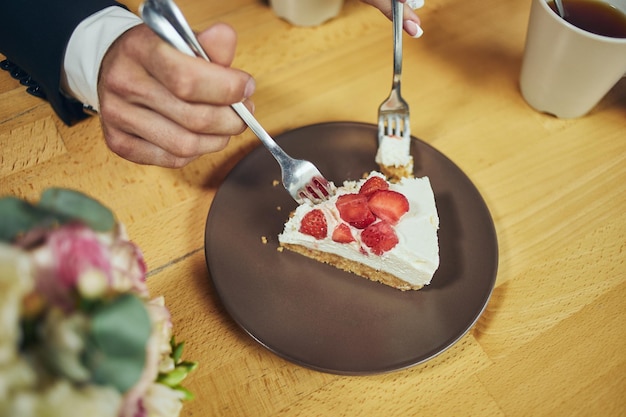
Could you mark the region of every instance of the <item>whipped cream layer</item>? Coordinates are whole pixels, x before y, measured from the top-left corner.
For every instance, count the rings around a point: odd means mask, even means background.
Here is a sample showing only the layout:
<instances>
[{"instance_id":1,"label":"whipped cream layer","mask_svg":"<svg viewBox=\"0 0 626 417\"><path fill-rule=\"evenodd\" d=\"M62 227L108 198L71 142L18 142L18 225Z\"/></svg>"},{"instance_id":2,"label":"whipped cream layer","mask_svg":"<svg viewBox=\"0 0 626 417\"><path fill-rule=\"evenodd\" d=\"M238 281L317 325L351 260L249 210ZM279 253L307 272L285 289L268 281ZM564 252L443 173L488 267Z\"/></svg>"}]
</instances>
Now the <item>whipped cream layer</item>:
<instances>
[{"instance_id":1,"label":"whipped cream layer","mask_svg":"<svg viewBox=\"0 0 626 417\"><path fill-rule=\"evenodd\" d=\"M398 167L407 167L408 171L412 173L413 167L413 159L410 153L410 137L386 136L385 134L380 141L375 159L375 162L380 165Z\"/></svg>"},{"instance_id":2,"label":"whipped cream layer","mask_svg":"<svg viewBox=\"0 0 626 417\"><path fill-rule=\"evenodd\" d=\"M412 285L428 285L439 265L439 249L437 233L439 221L432 189L428 177L420 178L403 178L397 183L391 183L389 189L402 193L409 200L409 211L403 215L394 228L399 240L395 247L379 256L373 253L365 244L361 243L362 230L349 226L356 241L348 243L338 243L331 240L332 232L338 224L343 223L335 206L338 196L349 193L357 193L366 179L355 181L345 181L342 187L337 188L337 193L328 201L318 204L306 203L299 206L285 225L284 231L278 237L280 243L299 245L315 250L338 255L349 260L363 264L380 271L387 272ZM304 215L314 209L320 209L324 213L328 226L328 236L323 239L318 239L298 231ZM385 178L381 173L373 172L369 176L376 175Z\"/></svg>"}]
</instances>

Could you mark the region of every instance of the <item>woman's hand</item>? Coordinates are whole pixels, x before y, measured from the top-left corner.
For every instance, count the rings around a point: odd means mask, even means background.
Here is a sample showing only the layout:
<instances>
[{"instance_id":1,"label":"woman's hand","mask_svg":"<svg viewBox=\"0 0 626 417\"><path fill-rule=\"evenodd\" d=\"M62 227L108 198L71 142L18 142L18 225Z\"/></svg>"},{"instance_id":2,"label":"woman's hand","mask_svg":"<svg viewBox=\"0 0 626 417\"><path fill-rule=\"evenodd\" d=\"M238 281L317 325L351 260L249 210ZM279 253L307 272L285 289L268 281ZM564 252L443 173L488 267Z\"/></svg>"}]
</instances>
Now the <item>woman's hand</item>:
<instances>
[{"instance_id":1,"label":"woman's hand","mask_svg":"<svg viewBox=\"0 0 626 417\"><path fill-rule=\"evenodd\" d=\"M411 7L416 8L423 6L423 0L398 0L399 2L404 3L403 26L404 31L411 36L416 38L421 36L423 32L420 26L421 23L419 18ZM361 1L377 8L388 18L391 20L392 17L391 0L361 0Z\"/></svg>"}]
</instances>

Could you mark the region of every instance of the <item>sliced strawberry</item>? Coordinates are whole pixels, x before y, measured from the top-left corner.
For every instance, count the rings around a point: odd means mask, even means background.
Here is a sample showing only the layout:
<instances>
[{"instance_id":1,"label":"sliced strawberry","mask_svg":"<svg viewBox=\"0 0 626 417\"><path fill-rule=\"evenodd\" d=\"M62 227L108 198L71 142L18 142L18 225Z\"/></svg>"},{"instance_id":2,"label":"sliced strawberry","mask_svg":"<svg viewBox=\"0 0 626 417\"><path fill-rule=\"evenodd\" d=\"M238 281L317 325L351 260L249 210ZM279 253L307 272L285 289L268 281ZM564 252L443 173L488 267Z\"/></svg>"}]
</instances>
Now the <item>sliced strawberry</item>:
<instances>
[{"instance_id":1,"label":"sliced strawberry","mask_svg":"<svg viewBox=\"0 0 626 417\"><path fill-rule=\"evenodd\" d=\"M370 225L364 229L361 235L361 238L364 244L370 248L375 255L380 255L396 246L399 240L392 226L387 221L380 221Z\"/></svg>"},{"instance_id":2,"label":"sliced strawberry","mask_svg":"<svg viewBox=\"0 0 626 417\"><path fill-rule=\"evenodd\" d=\"M303 216L299 230L301 233L306 234L312 236L317 239L322 239L326 237L328 233L327 226L327 222L325 217L322 211L318 209L314 209Z\"/></svg>"},{"instance_id":3,"label":"sliced strawberry","mask_svg":"<svg viewBox=\"0 0 626 417\"><path fill-rule=\"evenodd\" d=\"M349 227L346 223L342 223L337 226L333 232L332 236L332 240L339 243L349 243L355 240Z\"/></svg>"},{"instance_id":4,"label":"sliced strawberry","mask_svg":"<svg viewBox=\"0 0 626 417\"><path fill-rule=\"evenodd\" d=\"M375 192L379 190L386 190L389 188L389 184L384 178L377 176L371 176L361 187L358 193L368 197Z\"/></svg>"},{"instance_id":5,"label":"sliced strawberry","mask_svg":"<svg viewBox=\"0 0 626 417\"><path fill-rule=\"evenodd\" d=\"M396 224L399 220L409 209L409 203L407 199L403 194L390 190L380 190L372 194L368 202L369 208L375 216L392 224Z\"/></svg>"},{"instance_id":6,"label":"sliced strawberry","mask_svg":"<svg viewBox=\"0 0 626 417\"><path fill-rule=\"evenodd\" d=\"M376 220L376 218L369 208L367 199L364 195L356 194L345 194L337 198L336 206L342 220L355 227L361 229L365 228Z\"/></svg>"}]
</instances>

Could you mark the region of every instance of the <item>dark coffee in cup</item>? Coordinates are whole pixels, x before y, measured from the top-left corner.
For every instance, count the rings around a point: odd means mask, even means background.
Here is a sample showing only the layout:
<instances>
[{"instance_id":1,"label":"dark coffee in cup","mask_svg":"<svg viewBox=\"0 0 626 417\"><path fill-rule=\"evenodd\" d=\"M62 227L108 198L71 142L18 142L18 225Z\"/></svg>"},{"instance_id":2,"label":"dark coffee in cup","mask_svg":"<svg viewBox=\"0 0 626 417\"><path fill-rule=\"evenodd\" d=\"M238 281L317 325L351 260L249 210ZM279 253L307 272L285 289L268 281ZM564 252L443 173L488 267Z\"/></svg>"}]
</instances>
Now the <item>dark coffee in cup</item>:
<instances>
[{"instance_id":1,"label":"dark coffee in cup","mask_svg":"<svg viewBox=\"0 0 626 417\"><path fill-rule=\"evenodd\" d=\"M588 32L603 36L619 38L626 38L626 14L610 4L601 1L589 0L562 0L563 6L565 13L564 19L573 25ZM549 7L557 13L556 3L552 0L548 2Z\"/></svg>"}]
</instances>

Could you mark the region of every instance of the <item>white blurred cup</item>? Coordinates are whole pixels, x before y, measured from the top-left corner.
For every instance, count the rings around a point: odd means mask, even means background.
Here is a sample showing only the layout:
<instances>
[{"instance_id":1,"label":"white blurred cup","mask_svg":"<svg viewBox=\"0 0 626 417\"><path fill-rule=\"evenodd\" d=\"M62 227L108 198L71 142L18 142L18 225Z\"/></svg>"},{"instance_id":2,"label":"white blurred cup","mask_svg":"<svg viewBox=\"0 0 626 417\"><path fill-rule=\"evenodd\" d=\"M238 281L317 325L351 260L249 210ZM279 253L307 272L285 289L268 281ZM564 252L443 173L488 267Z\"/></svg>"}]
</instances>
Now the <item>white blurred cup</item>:
<instances>
[{"instance_id":1,"label":"white blurred cup","mask_svg":"<svg viewBox=\"0 0 626 417\"><path fill-rule=\"evenodd\" d=\"M290 23L297 26L317 26L338 15L343 5L343 0L270 0L269 3L276 15L284 19Z\"/></svg>"},{"instance_id":2,"label":"white blurred cup","mask_svg":"<svg viewBox=\"0 0 626 417\"><path fill-rule=\"evenodd\" d=\"M567 22L551 9L545 0L532 0L526 43L520 78L520 87L522 95L529 105L535 109L562 118L575 118L587 114L626 73L626 38L619 38L596 35L581 29ZM596 0L606 2L626 14L626 0Z\"/></svg>"}]
</instances>

